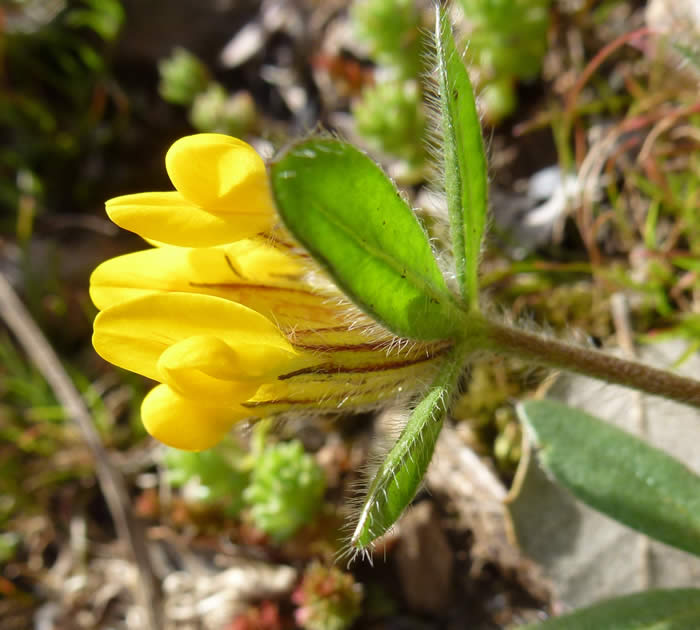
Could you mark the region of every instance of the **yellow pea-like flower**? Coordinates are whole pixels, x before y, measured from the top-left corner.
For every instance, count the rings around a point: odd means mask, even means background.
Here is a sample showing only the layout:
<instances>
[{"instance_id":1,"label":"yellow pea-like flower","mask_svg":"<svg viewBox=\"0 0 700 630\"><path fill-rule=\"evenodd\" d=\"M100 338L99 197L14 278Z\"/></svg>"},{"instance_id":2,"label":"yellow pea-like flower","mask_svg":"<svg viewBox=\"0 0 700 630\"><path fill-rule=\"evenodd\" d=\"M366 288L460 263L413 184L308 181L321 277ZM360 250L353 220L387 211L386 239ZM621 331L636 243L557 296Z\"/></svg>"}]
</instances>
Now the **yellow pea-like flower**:
<instances>
[{"instance_id":1,"label":"yellow pea-like flower","mask_svg":"<svg viewBox=\"0 0 700 630\"><path fill-rule=\"evenodd\" d=\"M91 278L90 294L100 312L95 321L93 343L98 353L109 362L160 382L145 398L142 407L143 423L151 435L169 445L186 450L200 450L216 444L237 421L293 411L324 412L373 408L383 401L415 391L429 383L433 366L450 348L449 342L413 342L395 337L353 306L278 224L263 161L250 146L239 140L216 134L200 134L178 140L166 154L166 168L177 191L128 195L107 202L107 213L119 225L142 236L156 247L111 259L98 266Z\"/></svg>"}]
</instances>

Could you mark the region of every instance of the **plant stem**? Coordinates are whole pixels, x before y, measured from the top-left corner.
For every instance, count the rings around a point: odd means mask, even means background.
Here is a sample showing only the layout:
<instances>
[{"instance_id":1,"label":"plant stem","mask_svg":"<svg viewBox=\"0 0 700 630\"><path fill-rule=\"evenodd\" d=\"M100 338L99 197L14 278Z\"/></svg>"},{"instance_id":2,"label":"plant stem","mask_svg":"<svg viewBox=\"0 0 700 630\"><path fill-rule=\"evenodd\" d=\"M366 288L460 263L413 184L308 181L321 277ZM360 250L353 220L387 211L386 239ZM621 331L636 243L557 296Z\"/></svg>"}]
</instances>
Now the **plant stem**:
<instances>
[{"instance_id":1,"label":"plant stem","mask_svg":"<svg viewBox=\"0 0 700 630\"><path fill-rule=\"evenodd\" d=\"M483 329L484 341L483 349L496 353L509 355L537 363L544 366L572 371L608 382L625 386L650 394L659 396L700 408L700 381L685 377L669 371L652 367L641 363L620 358L595 350L574 345L504 325L486 322Z\"/></svg>"},{"instance_id":2,"label":"plant stem","mask_svg":"<svg viewBox=\"0 0 700 630\"><path fill-rule=\"evenodd\" d=\"M0 272L0 321L4 321L54 392L67 417L75 421L94 457L97 480L112 518L119 538L128 545L137 568L138 584L134 597L142 602L145 618L142 622L144 629L157 630L163 626L160 586L151 562L146 536L140 523L135 519L123 477L111 461L94 426L92 417L82 397L73 383L55 352L3 274Z\"/></svg>"}]
</instances>

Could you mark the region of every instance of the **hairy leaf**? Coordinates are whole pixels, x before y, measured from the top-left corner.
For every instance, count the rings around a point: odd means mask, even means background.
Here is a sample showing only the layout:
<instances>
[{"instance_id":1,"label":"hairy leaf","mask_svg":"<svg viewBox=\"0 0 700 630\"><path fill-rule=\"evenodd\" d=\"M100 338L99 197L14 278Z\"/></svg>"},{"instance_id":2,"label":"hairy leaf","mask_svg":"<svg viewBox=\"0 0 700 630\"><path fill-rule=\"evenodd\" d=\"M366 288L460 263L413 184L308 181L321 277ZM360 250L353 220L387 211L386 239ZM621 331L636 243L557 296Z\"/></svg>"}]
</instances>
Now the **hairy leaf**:
<instances>
[{"instance_id":1,"label":"hairy leaf","mask_svg":"<svg viewBox=\"0 0 700 630\"><path fill-rule=\"evenodd\" d=\"M425 340L448 338L456 335L459 314L432 253L426 234L413 213L390 181L375 163L351 145L333 139L312 139L295 146L271 167L272 188L280 215L290 231L329 272L341 289L363 309L397 335L409 338Z\"/></svg>"},{"instance_id":2,"label":"hairy leaf","mask_svg":"<svg viewBox=\"0 0 700 630\"><path fill-rule=\"evenodd\" d=\"M531 431L536 445L540 448L539 455L542 466L584 503L626 525L662 542L700 556L700 478L675 458L624 431L588 414L551 400L522 402L518 408L519 417Z\"/></svg>"},{"instance_id":3,"label":"hairy leaf","mask_svg":"<svg viewBox=\"0 0 700 630\"><path fill-rule=\"evenodd\" d=\"M614 599L549 620L541 624L524 627L520 630L692 630L700 627L700 589L678 589L676 590L652 590Z\"/></svg>"},{"instance_id":4,"label":"hairy leaf","mask_svg":"<svg viewBox=\"0 0 700 630\"><path fill-rule=\"evenodd\" d=\"M357 549L365 549L380 536L390 529L414 497L429 464L446 415L456 390L461 368L458 360L459 354L456 350L453 356L447 357L438 376L426 396L413 411L401 435L382 463L371 483L360 516L359 521L351 540L351 545Z\"/></svg>"},{"instance_id":5,"label":"hairy leaf","mask_svg":"<svg viewBox=\"0 0 700 630\"><path fill-rule=\"evenodd\" d=\"M479 285L478 280L478 264L487 210L487 168L480 124L471 83L464 65L455 45L450 22L446 12L438 7L436 11L436 49L438 64L438 83L439 107L443 133L444 169L445 185L457 276L464 297L470 308L478 308Z\"/></svg>"}]
</instances>

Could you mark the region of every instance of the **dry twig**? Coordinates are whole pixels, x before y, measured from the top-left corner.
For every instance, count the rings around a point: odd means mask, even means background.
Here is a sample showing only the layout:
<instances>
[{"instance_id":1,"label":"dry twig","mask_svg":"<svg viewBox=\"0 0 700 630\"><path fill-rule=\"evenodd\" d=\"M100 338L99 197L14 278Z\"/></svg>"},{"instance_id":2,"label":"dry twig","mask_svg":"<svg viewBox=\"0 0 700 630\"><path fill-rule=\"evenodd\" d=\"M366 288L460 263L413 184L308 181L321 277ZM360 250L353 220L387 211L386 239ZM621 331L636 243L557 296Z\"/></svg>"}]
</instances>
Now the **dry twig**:
<instances>
[{"instance_id":1,"label":"dry twig","mask_svg":"<svg viewBox=\"0 0 700 630\"><path fill-rule=\"evenodd\" d=\"M136 598L144 608L145 626L148 630L158 630L162 627L159 585L153 571L144 535L141 527L134 519L128 506L128 497L124 482L120 474L112 465L93 424L91 415L81 396L63 367L58 357L5 277L0 272L0 315L52 389L67 416L76 422L95 459L97 479L115 525L118 536L129 548L138 569L140 585Z\"/></svg>"}]
</instances>

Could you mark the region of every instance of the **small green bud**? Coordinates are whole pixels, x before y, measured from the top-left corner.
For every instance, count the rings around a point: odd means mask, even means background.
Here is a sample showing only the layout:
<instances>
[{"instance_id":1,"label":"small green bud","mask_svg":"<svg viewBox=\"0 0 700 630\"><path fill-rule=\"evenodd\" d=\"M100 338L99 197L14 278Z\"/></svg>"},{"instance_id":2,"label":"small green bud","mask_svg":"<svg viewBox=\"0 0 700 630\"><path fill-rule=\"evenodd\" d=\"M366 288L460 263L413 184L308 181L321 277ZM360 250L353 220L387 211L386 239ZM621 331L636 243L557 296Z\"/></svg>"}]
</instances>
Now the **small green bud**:
<instances>
[{"instance_id":1,"label":"small green bud","mask_svg":"<svg viewBox=\"0 0 700 630\"><path fill-rule=\"evenodd\" d=\"M353 111L358 133L374 144L377 150L400 157L413 166L419 166L425 158L424 139L426 128L426 118L422 103L421 92L416 82L396 80L375 85L365 89L360 100L354 104Z\"/></svg>"},{"instance_id":2,"label":"small green bud","mask_svg":"<svg viewBox=\"0 0 700 630\"><path fill-rule=\"evenodd\" d=\"M351 7L351 18L359 39L367 43L373 57L378 63L396 68L402 78L416 78L421 74L423 62L424 38L421 30L423 26L422 17L415 0L356 0Z\"/></svg>"},{"instance_id":3,"label":"small green bud","mask_svg":"<svg viewBox=\"0 0 700 630\"><path fill-rule=\"evenodd\" d=\"M514 411L511 407L501 407L495 411L495 422L498 432L493 444L493 450L494 456L500 468L505 471L511 471L515 469L521 457L521 449L522 437L521 428Z\"/></svg>"},{"instance_id":4,"label":"small green bud","mask_svg":"<svg viewBox=\"0 0 700 630\"><path fill-rule=\"evenodd\" d=\"M250 507L250 516L256 526L279 542L291 537L299 528L311 520L321 505L325 487L325 479L323 471L312 456L304 452L302 444L298 440L269 446L255 462L251 477L250 484L244 493L244 500Z\"/></svg>"},{"instance_id":5,"label":"small green bud","mask_svg":"<svg viewBox=\"0 0 700 630\"><path fill-rule=\"evenodd\" d=\"M476 65L482 78L480 94L486 114L493 123L512 113L516 106L515 80L532 80L539 74L544 56L547 50L547 33L549 26L549 10L552 0L511 0L505 1L481 0L460 0L464 11L464 15L469 27L467 54L469 61Z\"/></svg>"},{"instance_id":6,"label":"small green bud","mask_svg":"<svg viewBox=\"0 0 700 630\"><path fill-rule=\"evenodd\" d=\"M244 459L244 453L237 445L230 443L223 443L209 450L200 452L191 452L168 448L164 460L170 485L174 487L181 487L187 485L190 490L190 496L194 495L198 500L207 503L220 503L229 515L236 516L243 506L243 490L247 485L249 476L248 472L236 465Z\"/></svg>"},{"instance_id":7,"label":"small green bud","mask_svg":"<svg viewBox=\"0 0 700 630\"><path fill-rule=\"evenodd\" d=\"M185 49L177 47L170 56L159 61L158 66L160 77L159 92L162 98L169 103L186 106L190 105L199 93L205 90L210 80L210 73L204 64L194 55Z\"/></svg>"},{"instance_id":8,"label":"small green bud","mask_svg":"<svg viewBox=\"0 0 700 630\"><path fill-rule=\"evenodd\" d=\"M241 91L231 96L226 91L220 84L212 82L205 91L201 93L195 98L190 111L190 121L195 129L202 132L213 132L222 133L239 137L244 136L255 126L257 115L255 104L250 94L246 91Z\"/></svg>"}]
</instances>

